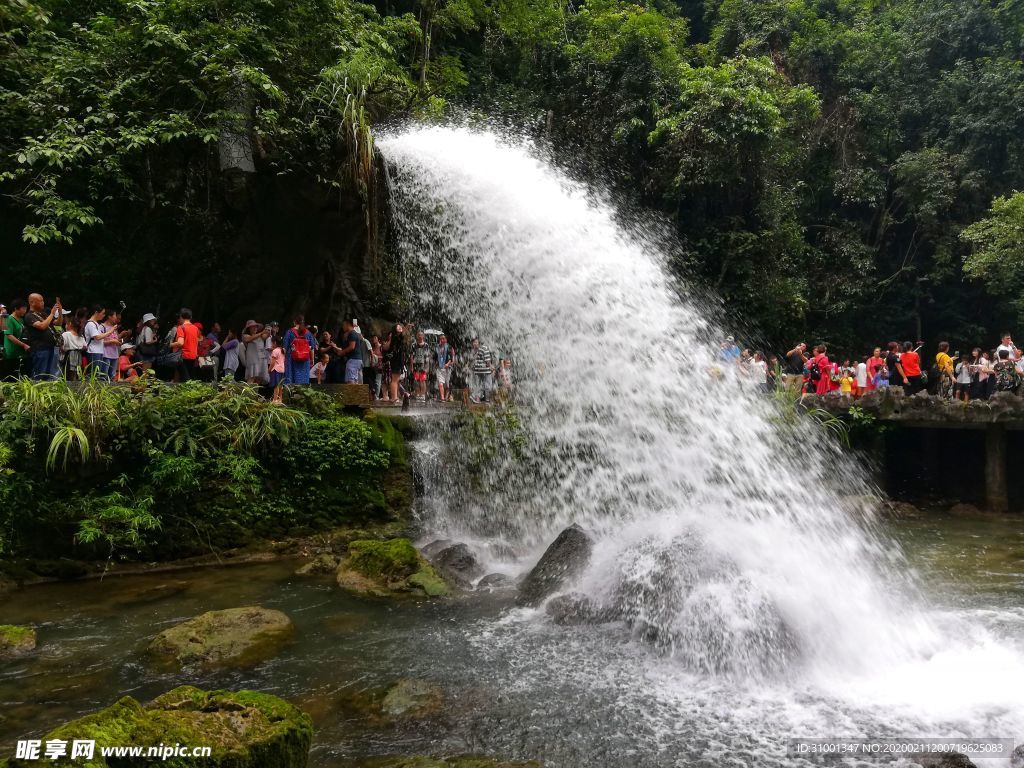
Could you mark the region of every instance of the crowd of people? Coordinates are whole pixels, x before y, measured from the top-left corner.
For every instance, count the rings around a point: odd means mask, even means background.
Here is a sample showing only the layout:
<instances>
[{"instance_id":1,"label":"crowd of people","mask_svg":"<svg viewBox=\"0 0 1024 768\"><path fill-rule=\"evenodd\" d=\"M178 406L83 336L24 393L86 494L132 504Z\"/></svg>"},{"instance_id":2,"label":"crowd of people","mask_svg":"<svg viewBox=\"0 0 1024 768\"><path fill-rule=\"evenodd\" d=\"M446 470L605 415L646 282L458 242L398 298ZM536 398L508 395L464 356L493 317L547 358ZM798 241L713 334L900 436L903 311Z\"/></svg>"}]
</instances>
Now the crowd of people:
<instances>
[{"instance_id":1,"label":"crowd of people","mask_svg":"<svg viewBox=\"0 0 1024 768\"><path fill-rule=\"evenodd\" d=\"M783 386L795 392L856 398L876 390L898 387L907 395L914 395L924 391L937 397L964 400L987 399L997 392L1018 393L1024 380L1024 351L1014 345L1011 333L1002 334L1000 344L993 349L974 348L969 351L952 351L948 341L938 343L934 357L923 352L926 342L893 341L859 357L830 357L827 345L821 343L809 348L803 341L781 356L743 349L729 336L720 345L719 357L722 362L735 364L747 378L767 390Z\"/></svg>"},{"instance_id":2,"label":"crowd of people","mask_svg":"<svg viewBox=\"0 0 1024 768\"><path fill-rule=\"evenodd\" d=\"M3 372L6 379L27 376L38 380L62 377L75 381L90 376L106 381L131 381L148 372L168 381L229 379L268 387L279 402L284 385L348 383L368 385L372 398L398 404L404 401L452 400L454 390L464 390L472 402L487 402L497 392L508 393L512 387L511 359L499 359L476 337L465 352L459 354L444 333L430 335L410 324L397 323L384 335L363 335L356 319L342 321L339 335L309 325L301 314L284 331L279 323L248 320L237 332L214 321L206 328L187 307L178 311L169 330L162 330L157 315L144 312L135 323L124 323L124 303L115 308L100 304L68 311L58 297L49 307L41 293L0 306L0 331L3 335Z\"/></svg>"}]
</instances>

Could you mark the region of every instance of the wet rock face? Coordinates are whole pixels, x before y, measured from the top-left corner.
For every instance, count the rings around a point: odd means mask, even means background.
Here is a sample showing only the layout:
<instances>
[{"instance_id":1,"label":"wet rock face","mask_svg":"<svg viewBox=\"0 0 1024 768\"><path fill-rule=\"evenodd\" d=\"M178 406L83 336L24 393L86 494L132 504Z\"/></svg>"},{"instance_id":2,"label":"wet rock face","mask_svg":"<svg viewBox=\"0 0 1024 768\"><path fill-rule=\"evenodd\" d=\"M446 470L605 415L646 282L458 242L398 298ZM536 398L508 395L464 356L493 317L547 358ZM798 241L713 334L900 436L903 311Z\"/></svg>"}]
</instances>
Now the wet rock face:
<instances>
[{"instance_id":1,"label":"wet rock face","mask_svg":"<svg viewBox=\"0 0 1024 768\"><path fill-rule=\"evenodd\" d=\"M282 612L257 606L251 606L205 613L162 632L149 644L148 651L151 657L167 662L174 662L183 667L192 666L214 667L221 666L248 666L273 655L293 636L294 628L289 618Z\"/></svg>"},{"instance_id":2,"label":"wet rock face","mask_svg":"<svg viewBox=\"0 0 1024 768\"><path fill-rule=\"evenodd\" d=\"M521 583L517 603L522 606L537 606L551 595L557 592L581 574L589 562L593 547L593 540L582 528L575 524L561 532L548 548L538 562Z\"/></svg>"},{"instance_id":3,"label":"wet rock face","mask_svg":"<svg viewBox=\"0 0 1024 768\"><path fill-rule=\"evenodd\" d=\"M433 559L437 555L444 550L456 544L456 542L450 539L439 539L431 542L423 547L422 546L421 552L423 556L429 559Z\"/></svg>"},{"instance_id":4,"label":"wet rock face","mask_svg":"<svg viewBox=\"0 0 1024 768\"><path fill-rule=\"evenodd\" d=\"M336 570L338 585L353 592L381 597L409 594L431 597L446 596L449 592L448 586L427 560L420 555L408 539L392 539L387 541L367 540L353 541L349 546L348 553Z\"/></svg>"},{"instance_id":5,"label":"wet rock face","mask_svg":"<svg viewBox=\"0 0 1024 768\"><path fill-rule=\"evenodd\" d=\"M554 623L565 626L604 623L621 619L621 614L613 607L603 605L588 597L577 593L570 593L553 597L545 606L545 611Z\"/></svg>"},{"instance_id":6,"label":"wet rock face","mask_svg":"<svg viewBox=\"0 0 1024 768\"><path fill-rule=\"evenodd\" d=\"M311 719L289 703L277 697L252 691L222 691L206 692L191 686L182 686L163 694L146 706L130 697L124 697L111 706L61 726L44 737L44 741L55 740L96 740L95 758L91 761L69 760L45 761L51 765L80 765L100 767L108 764L100 755L100 747L174 745L207 746L212 749L209 757L175 757L165 763L183 768L305 768L314 731ZM25 768L38 765L39 760L25 761L15 759L10 762L10 768ZM145 764L163 764L160 758L151 758Z\"/></svg>"},{"instance_id":7,"label":"wet rock face","mask_svg":"<svg viewBox=\"0 0 1024 768\"><path fill-rule=\"evenodd\" d=\"M495 572L487 575L481 578L477 583L477 589L481 589L494 590L510 588L514 585L514 580L507 574Z\"/></svg>"},{"instance_id":8,"label":"wet rock face","mask_svg":"<svg viewBox=\"0 0 1024 768\"><path fill-rule=\"evenodd\" d=\"M669 541L645 540L624 551L618 561L617 586L609 602L638 637L704 674L738 674L742 676L755 676L777 672L787 668L798 652L797 642L769 597L744 575L730 559L710 549L699 535L689 531Z\"/></svg>"},{"instance_id":9,"label":"wet rock face","mask_svg":"<svg viewBox=\"0 0 1024 768\"><path fill-rule=\"evenodd\" d=\"M0 625L0 659L13 658L28 654L36 648L37 638L35 631L32 627L12 625Z\"/></svg>"},{"instance_id":10,"label":"wet rock face","mask_svg":"<svg viewBox=\"0 0 1024 768\"><path fill-rule=\"evenodd\" d=\"M459 543L444 549L431 558L431 562L446 579L466 587L474 580L484 574L484 569L475 555L466 544Z\"/></svg>"}]
</instances>

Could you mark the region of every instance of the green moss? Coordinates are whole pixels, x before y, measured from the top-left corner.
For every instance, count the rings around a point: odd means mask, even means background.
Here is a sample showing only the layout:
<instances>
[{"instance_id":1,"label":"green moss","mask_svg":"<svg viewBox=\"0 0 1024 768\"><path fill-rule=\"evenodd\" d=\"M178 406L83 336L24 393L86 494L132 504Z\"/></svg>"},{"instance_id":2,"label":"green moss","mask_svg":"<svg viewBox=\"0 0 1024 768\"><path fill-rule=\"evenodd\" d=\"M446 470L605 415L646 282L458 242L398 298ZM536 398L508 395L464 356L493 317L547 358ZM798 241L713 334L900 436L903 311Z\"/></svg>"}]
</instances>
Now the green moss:
<instances>
[{"instance_id":1,"label":"green moss","mask_svg":"<svg viewBox=\"0 0 1024 768\"><path fill-rule=\"evenodd\" d=\"M422 589L426 595L432 597L445 596L449 594L449 589L447 585L430 564L424 564L419 571L414 574L408 579L408 583L418 587Z\"/></svg>"},{"instance_id":2,"label":"green moss","mask_svg":"<svg viewBox=\"0 0 1024 768\"><path fill-rule=\"evenodd\" d=\"M150 759L153 764L179 768L305 768L313 734L312 720L292 705L274 696L252 691L205 691L189 686L182 686L162 695L145 707L131 697L124 697L108 708L63 725L43 739L95 739L97 748L93 761L59 760L49 764L94 768L125 764L105 761L98 749L105 746L154 746L161 745L211 746L212 756L201 758L170 757L166 760ZM10 761L10 768L35 764Z\"/></svg>"},{"instance_id":3,"label":"green moss","mask_svg":"<svg viewBox=\"0 0 1024 768\"><path fill-rule=\"evenodd\" d=\"M385 541L367 540L352 541L349 546L348 564L351 569L369 578L386 582L403 581L420 569L420 556L409 539L400 538Z\"/></svg>"},{"instance_id":4,"label":"green moss","mask_svg":"<svg viewBox=\"0 0 1024 768\"><path fill-rule=\"evenodd\" d=\"M391 596L395 594L412 592L434 597L449 595L449 587L435 570L417 551L409 539L397 538L385 541L373 540L358 540L350 543L347 557L342 562L337 572L338 583L343 587L354 591L377 596Z\"/></svg>"},{"instance_id":5,"label":"green moss","mask_svg":"<svg viewBox=\"0 0 1024 768\"><path fill-rule=\"evenodd\" d=\"M371 412L366 415L365 419L372 429L371 445L376 449L388 452L393 464L406 465L408 457L406 446L406 437L412 433L413 427L410 419L402 417L393 417L381 416Z\"/></svg>"},{"instance_id":6,"label":"green moss","mask_svg":"<svg viewBox=\"0 0 1024 768\"><path fill-rule=\"evenodd\" d=\"M291 639L294 628L288 617L280 611L265 609L257 605L239 608L208 612L163 631L154 638L148 649L151 656L183 665L232 666L238 667L251 665L272 655Z\"/></svg>"},{"instance_id":7,"label":"green moss","mask_svg":"<svg viewBox=\"0 0 1024 768\"><path fill-rule=\"evenodd\" d=\"M0 625L0 657L18 654L33 650L36 645L36 633L34 629L26 626L10 625Z\"/></svg>"}]
</instances>

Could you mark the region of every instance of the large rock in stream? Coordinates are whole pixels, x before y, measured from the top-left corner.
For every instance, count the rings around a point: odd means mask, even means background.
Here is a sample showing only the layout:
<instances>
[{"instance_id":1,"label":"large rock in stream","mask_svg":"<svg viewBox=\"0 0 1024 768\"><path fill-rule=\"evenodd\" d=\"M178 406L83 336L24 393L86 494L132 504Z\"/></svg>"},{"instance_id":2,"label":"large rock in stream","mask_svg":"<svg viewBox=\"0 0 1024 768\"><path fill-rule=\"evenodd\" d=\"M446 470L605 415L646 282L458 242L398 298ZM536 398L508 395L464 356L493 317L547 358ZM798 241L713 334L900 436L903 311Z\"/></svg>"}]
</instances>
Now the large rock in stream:
<instances>
[{"instance_id":1,"label":"large rock in stream","mask_svg":"<svg viewBox=\"0 0 1024 768\"><path fill-rule=\"evenodd\" d=\"M573 524L558 535L520 585L517 603L522 606L536 606L581 574L589 562L593 547L593 540L579 525Z\"/></svg>"},{"instance_id":2,"label":"large rock in stream","mask_svg":"<svg viewBox=\"0 0 1024 768\"><path fill-rule=\"evenodd\" d=\"M132 765L164 765L182 768L305 768L314 732L311 718L279 697L247 690L206 692L191 686L181 686L162 695L145 706L127 695L108 708L65 724L43 737L42 741L63 740L70 747L74 740L95 740L94 756L91 760L61 758L45 761L46 765L85 768L116 767ZM202 746L211 748L211 754L205 757L177 756L138 758L103 758L100 751L102 747L136 746L145 748L177 745L190 748ZM44 761L12 759L8 764L12 768L28 768Z\"/></svg>"},{"instance_id":3,"label":"large rock in stream","mask_svg":"<svg viewBox=\"0 0 1024 768\"><path fill-rule=\"evenodd\" d=\"M30 627L14 625L0 625L0 659L13 658L21 656L31 652L36 648L37 639L35 630Z\"/></svg>"},{"instance_id":4,"label":"large rock in stream","mask_svg":"<svg viewBox=\"0 0 1024 768\"><path fill-rule=\"evenodd\" d=\"M449 592L447 585L429 562L418 553L410 540L401 538L384 541L372 540L353 541L349 546L348 553L337 569L337 584L350 591L382 597L410 594L431 597L446 596Z\"/></svg>"},{"instance_id":5,"label":"large rock in stream","mask_svg":"<svg viewBox=\"0 0 1024 768\"><path fill-rule=\"evenodd\" d=\"M280 611L254 606L207 612L164 631L157 635L148 647L149 654L155 658L187 666L245 666L256 663L276 653L293 635L294 627L289 617Z\"/></svg>"},{"instance_id":6,"label":"large rock in stream","mask_svg":"<svg viewBox=\"0 0 1024 768\"><path fill-rule=\"evenodd\" d=\"M476 579L482 576L486 572L476 556L466 544L458 543L445 548L429 558L431 562L447 581L466 588Z\"/></svg>"}]
</instances>

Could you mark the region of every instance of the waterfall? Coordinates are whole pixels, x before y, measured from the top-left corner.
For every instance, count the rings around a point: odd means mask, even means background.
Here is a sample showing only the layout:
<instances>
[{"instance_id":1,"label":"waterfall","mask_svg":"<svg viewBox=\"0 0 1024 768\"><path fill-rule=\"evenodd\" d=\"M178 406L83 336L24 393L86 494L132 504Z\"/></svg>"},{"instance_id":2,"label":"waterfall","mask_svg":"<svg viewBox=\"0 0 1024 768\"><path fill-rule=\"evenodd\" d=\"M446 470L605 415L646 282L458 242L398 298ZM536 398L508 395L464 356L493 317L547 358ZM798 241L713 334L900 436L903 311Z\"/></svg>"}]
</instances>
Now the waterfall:
<instances>
[{"instance_id":1,"label":"waterfall","mask_svg":"<svg viewBox=\"0 0 1024 768\"><path fill-rule=\"evenodd\" d=\"M908 574L899 548L875 530L870 490L860 472L817 423L787 416L786 409L717 357L723 331L715 326L703 300L669 278L660 238L646 235L643 222L624 220L606 200L547 161L527 142L460 127L415 127L383 136L378 145L391 167L395 244L402 252L416 299L514 361L517 406L507 415L494 415L500 429L480 438L493 443L468 479L466 465L477 453L457 434L438 437L445 458L430 477L425 525L433 532L490 547L495 560L531 565L560 530L576 521L596 539L591 565L573 589L624 621L634 634L689 670L735 679L821 678L837 686L870 679L887 691L883 671L908 671L904 683L926 676L927 663L943 654L951 641ZM962 674L993 675L993 660L972 659ZM1018 680L1022 669L1019 655L1013 655Z\"/></svg>"}]
</instances>

